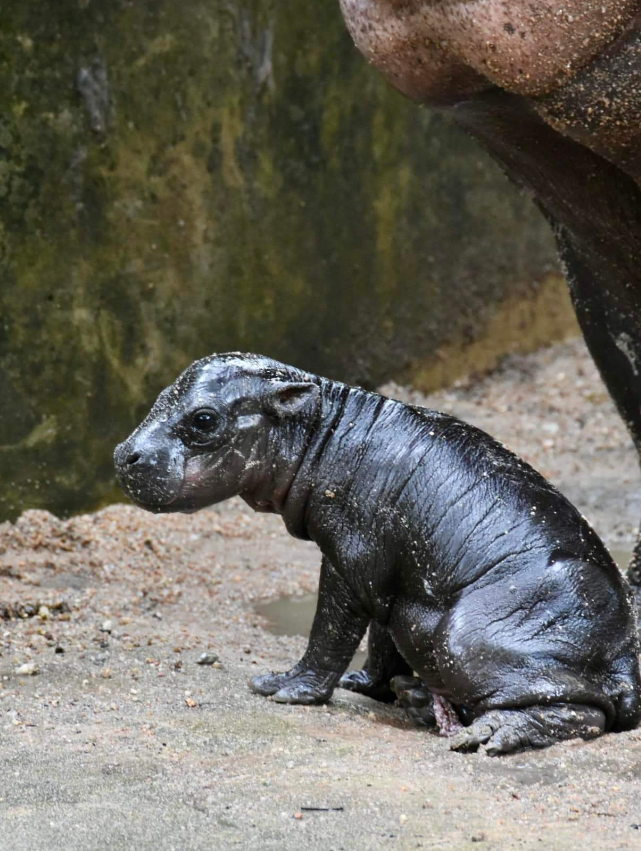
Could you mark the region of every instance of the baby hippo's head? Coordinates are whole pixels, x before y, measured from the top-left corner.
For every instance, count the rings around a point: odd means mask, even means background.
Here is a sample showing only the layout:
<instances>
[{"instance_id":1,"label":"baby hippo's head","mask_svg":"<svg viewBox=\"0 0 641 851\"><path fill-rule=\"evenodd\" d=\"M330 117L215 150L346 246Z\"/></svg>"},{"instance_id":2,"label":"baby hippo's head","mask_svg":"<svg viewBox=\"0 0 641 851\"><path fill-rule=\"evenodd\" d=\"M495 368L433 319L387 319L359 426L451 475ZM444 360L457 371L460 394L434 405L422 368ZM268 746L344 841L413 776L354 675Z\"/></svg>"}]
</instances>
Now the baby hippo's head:
<instances>
[{"instance_id":1,"label":"baby hippo's head","mask_svg":"<svg viewBox=\"0 0 641 851\"><path fill-rule=\"evenodd\" d=\"M319 385L306 373L259 355L232 353L212 356L195 362L169 387L161 393L148 415L127 440L117 446L114 457L117 476L125 492L140 506L154 512L193 511L239 494L245 496L259 508L273 509L284 496L296 468L298 448L306 444L305 435L319 406Z\"/></svg>"}]
</instances>

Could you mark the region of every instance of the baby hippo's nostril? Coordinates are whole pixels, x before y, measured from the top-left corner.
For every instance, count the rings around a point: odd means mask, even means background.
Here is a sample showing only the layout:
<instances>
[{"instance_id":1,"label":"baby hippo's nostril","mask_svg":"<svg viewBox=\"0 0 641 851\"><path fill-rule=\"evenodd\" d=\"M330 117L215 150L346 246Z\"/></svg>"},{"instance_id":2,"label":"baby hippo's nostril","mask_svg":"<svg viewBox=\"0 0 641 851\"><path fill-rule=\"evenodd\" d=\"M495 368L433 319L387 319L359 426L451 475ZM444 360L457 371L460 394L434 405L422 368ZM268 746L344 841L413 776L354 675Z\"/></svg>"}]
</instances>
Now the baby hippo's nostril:
<instances>
[{"instance_id":1,"label":"baby hippo's nostril","mask_svg":"<svg viewBox=\"0 0 641 851\"><path fill-rule=\"evenodd\" d=\"M127 464L131 466L135 465L139 461L141 457L141 452L132 452L127 458Z\"/></svg>"}]
</instances>

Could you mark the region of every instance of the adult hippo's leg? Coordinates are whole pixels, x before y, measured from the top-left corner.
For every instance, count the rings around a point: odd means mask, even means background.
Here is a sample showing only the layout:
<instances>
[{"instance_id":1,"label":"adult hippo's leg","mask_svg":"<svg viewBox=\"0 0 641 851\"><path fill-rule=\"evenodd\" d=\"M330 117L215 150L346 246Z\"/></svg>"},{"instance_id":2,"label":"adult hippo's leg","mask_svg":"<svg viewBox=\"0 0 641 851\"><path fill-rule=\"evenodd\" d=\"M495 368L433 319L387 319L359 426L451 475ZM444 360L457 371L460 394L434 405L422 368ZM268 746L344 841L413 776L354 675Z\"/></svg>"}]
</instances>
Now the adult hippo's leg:
<instances>
[{"instance_id":1,"label":"adult hippo's leg","mask_svg":"<svg viewBox=\"0 0 641 851\"><path fill-rule=\"evenodd\" d=\"M339 687L363 694L382 702L393 702L397 696L389 683L394 677L412 674L412 668L404 661L387 630L372 620L369 627L367 653L367 657L364 667L360 670L349 671L340 679Z\"/></svg>"},{"instance_id":2,"label":"adult hippo's leg","mask_svg":"<svg viewBox=\"0 0 641 851\"><path fill-rule=\"evenodd\" d=\"M559 228L556 235L561 257L564 263L577 316L590 352L614 401L632 436L637 451L641 456L641 376L641 334L639 328L641 317L639 305L641 267L637 273L637 279L630 278L628 298L619 300L611 287L599 287L596 267L587 266L571 234ZM639 627L641 631L641 532L640 528L627 576L635 597ZM621 303L631 305L621 310Z\"/></svg>"},{"instance_id":3,"label":"adult hippo's leg","mask_svg":"<svg viewBox=\"0 0 641 851\"><path fill-rule=\"evenodd\" d=\"M565 268L576 313L591 354L637 448L641 453L641 189L631 177L609 161L582 145L562 135L542 120L532 105L520 98L495 90L458 104L450 110L459 124L471 133L503 167L511 178L530 192L552 225ZM637 599L641 604L641 542L639 538L628 575Z\"/></svg>"}]
</instances>

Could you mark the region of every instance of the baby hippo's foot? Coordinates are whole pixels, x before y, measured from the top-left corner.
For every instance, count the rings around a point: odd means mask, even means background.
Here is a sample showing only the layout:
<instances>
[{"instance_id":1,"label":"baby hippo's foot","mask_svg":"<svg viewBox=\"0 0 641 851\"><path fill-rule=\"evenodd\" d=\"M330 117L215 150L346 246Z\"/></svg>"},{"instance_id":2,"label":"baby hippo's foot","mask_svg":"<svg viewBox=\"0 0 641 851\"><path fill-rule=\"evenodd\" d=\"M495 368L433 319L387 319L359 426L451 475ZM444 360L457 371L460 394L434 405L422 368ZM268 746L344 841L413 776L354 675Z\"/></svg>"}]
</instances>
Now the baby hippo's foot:
<instances>
[{"instance_id":1,"label":"baby hippo's foot","mask_svg":"<svg viewBox=\"0 0 641 851\"><path fill-rule=\"evenodd\" d=\"M497 755L527 748L542 748L572 738L592 739L604 732L606 719L603 711L595 707L576 704L558 704L549 706L535 706L528 708L512 710L490 710L473 721L469 727L464 728L450 739L451 750L470 751L479 748L489 755Z\"/></svg>"},{"instance_id":2,"label":"baby hippo's foot","mask_svg":"<svg viewBox=\"0 0 641 851\"><path fill-rule=\"evenodd\" d=\"M417 725L428 727L436 727L436 718L434 710L434 702L432 693L423 684L419 678L411 676L396 676L391 679L391 686L396 696L398 704Z\"/></svg>"},{"instance_id":3,"label":"baby hippo's foot","mask_svg":"<svg viewBox=\"0 0 641 851\"><path fill-rule=\"evenodd\" d=\"M323 673L303 668L297 664L290 672L268 674L253 677L249 681L249 686L252 691L263 696L272 696L275 702L295 704L322 704L328 701L335 687L337 678L335 674Z\"/></svg>"},{"instance_id":4,"label":"baby hippo's foot","mask_svg":"<svg viewBox=\"0 0 641 851\"><path fill-rule=\"evenodd\" d=\"M396 699L396 695L390 686L388 678L384 681L376 678L371 675L367 668L349 671L342 676L339 682L339 687L358 693L365 695L378 701L387 703L392 702Z\"/></svg>"},{"instance_id":5,"label":"baby hippo's foot","mask_svg":"<svg viewBox=\"0 0 641 851\"><path fill-rule=\"evenodd\" d=\"M395 676L391 682L391 686L395 693L399 704L418 726L437 727L441 736L449 737L463 728L455 709L445 698L434 694L425 686L419 678L407 676Z\"/></svg>"}]
</instances>

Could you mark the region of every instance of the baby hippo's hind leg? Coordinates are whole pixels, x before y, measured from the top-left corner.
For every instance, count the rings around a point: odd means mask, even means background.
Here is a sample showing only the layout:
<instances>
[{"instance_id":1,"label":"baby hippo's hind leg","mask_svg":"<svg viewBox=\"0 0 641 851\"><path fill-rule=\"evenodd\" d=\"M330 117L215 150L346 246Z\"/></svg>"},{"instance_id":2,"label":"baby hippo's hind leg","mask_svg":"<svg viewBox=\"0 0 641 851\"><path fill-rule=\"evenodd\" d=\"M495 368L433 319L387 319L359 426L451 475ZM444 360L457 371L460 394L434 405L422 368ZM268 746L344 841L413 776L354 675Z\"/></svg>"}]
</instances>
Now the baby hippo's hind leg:
<instances>
[{"instance_id":1,"label":"baby hippo's hind leg","mask_svg":"<svg viewBox=\"0 0 641 851\"><path fill-rule=\"evenodd\" d=\"M368 654L364 667L359 670L348 671L340 680L339 687L362 694L382 702L393 702L397 696L390 684L391 679L398 676L413 674L411 668L401 656L387 630L372 620L369 625L368 640Z\"/></svg>"},{"instance_id":2,"label":"baby hippo's hind leg","mask_svg":"<svg viewBox=\"0 0 641 851\"><path fill-rule=\"evenodd\" d=\"M589 739L596 738L604 732L606 724L606 715L601 709L585 705L568 703L545 706L535 706L519 709L493 709L480 716L468 727L464 728L450 739L450 749L461 751L470 751L479 748L489 755L503 754L528 748L543 748L568 739L577 738Z\"/></svg>"}]
</instances>

